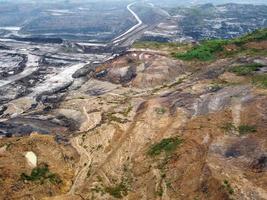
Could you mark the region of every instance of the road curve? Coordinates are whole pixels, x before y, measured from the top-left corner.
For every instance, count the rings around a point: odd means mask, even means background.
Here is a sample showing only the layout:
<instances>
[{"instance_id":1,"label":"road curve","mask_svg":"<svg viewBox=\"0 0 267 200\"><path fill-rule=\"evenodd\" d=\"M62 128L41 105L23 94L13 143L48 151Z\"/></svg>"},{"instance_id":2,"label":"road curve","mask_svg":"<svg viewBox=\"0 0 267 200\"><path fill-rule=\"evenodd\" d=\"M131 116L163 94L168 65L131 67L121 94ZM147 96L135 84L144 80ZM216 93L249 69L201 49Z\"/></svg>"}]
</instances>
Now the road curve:
<instances>
[{"instance_id":1,"label":"road curve","mask_svg":"<svg viewBox=\"0 0 267 200\"><path fill-rule=\"evenodd\" d=\"M127 7L128 11L131 12L132 15L134 16L138 23L122 34L117 37L113 39L113 43L117 43L124 39L125 39L124 36L135 30L137 28L143 24L142 20L139 17L131 8L131 6L132 6L137 3L135 2L130 4Z\"/></svg>"}]
</instances>

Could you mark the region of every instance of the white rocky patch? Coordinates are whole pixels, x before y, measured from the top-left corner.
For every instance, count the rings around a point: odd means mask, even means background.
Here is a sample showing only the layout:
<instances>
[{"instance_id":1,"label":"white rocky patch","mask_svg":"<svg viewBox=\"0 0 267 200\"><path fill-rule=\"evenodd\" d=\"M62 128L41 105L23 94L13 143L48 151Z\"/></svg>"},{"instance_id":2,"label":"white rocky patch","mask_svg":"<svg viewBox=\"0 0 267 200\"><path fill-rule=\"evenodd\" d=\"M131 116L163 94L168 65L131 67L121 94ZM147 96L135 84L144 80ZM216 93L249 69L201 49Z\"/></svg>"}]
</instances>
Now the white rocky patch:
<instances>
[{"instance_id":1,"label":"white rocky patch","mask_svg":"<svg viewBox=\"0 0 267 200\"><path fill-rule=\"evenodd\" d=\"M103 47L107 46L107 44L99 43L93 43L85 42L81 42L76 44L79 44L77 45L88 46L97 46L95 47L99 46Z\"/></svg>"},{"instance_id":2,"label":"white rocky patch","mask_svg":"<svg viewBox=\"0 0 267 200\"><path fill-rule=\"evenodd\" d=\"M31 167L36 167L37 165L37 157L35 153L31 151L27 151L29 152L26 152L25 157L28 163Z\"/></svg>"},{"instance_id":3,"label":"white rocky patch","mask_svg":"<svg viewBox=\"0 0 267 200\"><path fill-rule=\"evenodd\" d=\"M15 27L11 26L9 27L0 27L0 29L4 30L13 31L18 31L22 28L20 27Z\"/></svg>"},{"instance_id":4,"label":"white rocky patch","mask_svg":"<svg viewBox=\"0 0 267 200\"><path fill-rule=\"evenodd\" d=\"M64 87L72 83L73 82L73 78L72 75L78 70L87 64L90 64L88 63L80 63L66 68L62 71L58 73L58 74L49 78L41 84L34 88L32 93L31 96L36 96L44 92L53 92L59 90Z\"/></svg>"}]
</instances>

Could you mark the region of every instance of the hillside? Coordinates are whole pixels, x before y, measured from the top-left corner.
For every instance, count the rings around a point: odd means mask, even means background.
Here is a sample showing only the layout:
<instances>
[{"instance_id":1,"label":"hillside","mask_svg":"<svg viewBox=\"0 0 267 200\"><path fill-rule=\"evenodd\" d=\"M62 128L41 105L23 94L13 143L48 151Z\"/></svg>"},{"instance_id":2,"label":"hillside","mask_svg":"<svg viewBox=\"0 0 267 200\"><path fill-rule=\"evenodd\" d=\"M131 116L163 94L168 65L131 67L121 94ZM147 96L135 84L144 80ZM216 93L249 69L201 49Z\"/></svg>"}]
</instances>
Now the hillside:
<instances>
[{"instance_id":1,"label":"hillside","mask_svg":"<svg viewBox=\"0 0 267 200\"><path fill-rule=\"evenodd\" d=\"M22 137L4 138L0 141L0 177L0 199L42 199L57 200L64 199L71 200L84 199L111 200L120 199L135 200L139 199L154 200L172 200L181 199L204 200L226 200L230 199L247 200L253 199L258 200L267 199L267 73L267 29L262 29L236 39L203 41L198 44L188 44L141 42L135 43L132 48L123 54L96 67L86 75L91 77L79 87L65 95L61 102L56 104L53 110L47 110L47 116L59 113L70 121L73 129L70 133L58 130L56 135L34 135ZM24 155L30 151L34 152L38 159L37 166L31 166ZM17 100L16 109L26 109L23 100ZM9 108L9 115L13 110Z\"/></svg>"}]
</instances>

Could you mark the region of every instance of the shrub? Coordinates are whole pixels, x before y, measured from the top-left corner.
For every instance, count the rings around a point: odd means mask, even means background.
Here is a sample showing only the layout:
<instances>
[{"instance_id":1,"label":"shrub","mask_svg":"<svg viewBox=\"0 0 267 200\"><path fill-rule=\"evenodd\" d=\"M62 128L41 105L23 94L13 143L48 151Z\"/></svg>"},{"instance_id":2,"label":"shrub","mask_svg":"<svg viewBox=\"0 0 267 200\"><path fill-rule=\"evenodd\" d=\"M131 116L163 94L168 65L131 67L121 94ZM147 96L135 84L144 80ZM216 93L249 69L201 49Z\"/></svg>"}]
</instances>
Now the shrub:
<instances>
[{"instance_id":1,"label":"shrub","mask_svg":"<svg viewBox=\"0 0 267 200\"><path fill-rule=\"evenodd\" d=\"M230 132L238 131L240 135L244 135L245 134L257 132L256 126L250 125L241 125L237 127L234 124L230 123L225 123L221 128L227 133L232 133Z\"/></svg>"},{"instance_id":2,"label":"shrub","mask_svg":"<svg viewBox=\"0 0 267 200\"><path fill-rule=\"evenodd\" d=\"M228 40L213 40L203 41L200 45L196 46L184 53L179 53L173 54L173 56L179 59L186 60L194 60L194 59L202 61L209 61L214 60L219 53L223 52L225 56L229 56L234 54L235 53L241 52L245 50L247 48L243 46L243 45L249 42L267 40L267 29L260 29L242 37L237 38ZM235 45L240 47L238 52L229 52L225 51L225 45Z\"/></svg>"},{"instance_id":3,"label":"shrub","mask_svg":"<svg viewBox=\"0 0 267 200\"><path fill-rule=\"evenodd\" d=\"M156 195L162 197L163 195L163 188L161 187L160 186L156 192Z\"/></svg>"},{"instance_id":4,"label":"shrub","mask_svg":"<svg viewBox=\"0 0 267 200\"><path fill-rule=\"evenodd\" d=\"M261 29L251 32L251 33L246 35L239 38L233 39L233 43L237 44L238 45L242 45L248 42L254 41L258 41L267 40L267 29L265 28L266 29Z\"/></svg>"},{"instance_id":5,"label":"shrub","mask_svg":"<svg viewBox=\"0 0 267 200\"><path fill-rule=\"evenodd\" d=\"M155 109L156 113L161 115L165 113L166 111L166 109L162 107L158 108Z\"/></svg>"},{"instance_id":6,"label":"shrub","mask_svg":"<svg viewBox=\"0 0 267 200\"><path fill-rule=\"evenodd\" d=\"M221 130L222 128L226 133L230 133L237 130L236 129L236 128L234 124L232 123L228 123L230 122L223 124L223 126L221 126Z\"/></svg>"},{"instance_id":7,"label":"shrub","mask_svg":"<svg viewBox=\"0 0 267 200\"><path fill-rule=\"evenodd\" d=\"M128 190L127 186L123 183L121 183L119 184L114 187L107 187L105 188L105 192L116 198L122 198L122 197L127 195L128 194Z\"/></svg>"},{"instance_id":8,"label":"shrub","mask_svg":"<svg viewBox=\"0 0 267 200\"><path fill-rule=\"evenodd\" d=\"M57 174L53 173L50 172L47 164L43 164L33 169L30 175L28 175L24 173L21 174L21 179L23 180L30 181L34 182L39 181L42 183L46 180L47 180L53 184L60 184L62 182L60 178Z\"/></svg>"},{"instance_id":9,"label":"shrub","mask_svg":"<svg viewBox=\"0 0 267 200\"><path fill-rule=\"evenodd\" d=\"M267 74L263 74L259 75L255 75L252 79L252 83L257 86L263 88L267 88Z\"/></svg>"},{"instance_id":10,"label":"shrub","mask_svg":"<svg viewBox=\"0 0 267 200\"><path fill-rule=\"evenodd\" d=\"M193 48L185 53L180 54L176 54L175 57L179 59L186 60L190 60L197 59L203 61L209 61L214 59L215 57L215 53L219 52L224 50L224 45L228 43L227 42L226 40L212 40L208 41L205 41L203 42L199 45Z\"/></svg>"},{"instance_id":11,"label":"shrub","mask_svg":"<svg viewBox=\"0 0 267 200\"><path fill-rule=\"evenodd\" d=\"M132 110L133 108L130 104L124 111L120 112L124 117L127 117Z\"/></svg>"},{"instance_id":12,"label":"shrub","mask_svg":"<svg viewBox=\"0 0 267 200\"><path fill-rule=\"evenodd\" d=\"M240 134L240 135L244 135L245 134L257 132L256 126L248 125L240 125L238 128L238 130Z\"/></svg>"},{"instance_id":13,"label":"shrub","mask_svg":"<svg viewBox=\"0 0 267 200\"><path fill-rule=\"evenodd\" d=\"M232 67L229 71L234 73L240 76L244 75L248 75L253 74L251 73L257 70L262 67L263 67L263 65L255 63L253 64L249 64L245 65L237 66Z\"/></svg>"},{"instance_id":14,"label":"shrub","mask_svg":"<svg viewBox=\"0 0 267 200\"><path fill-rule=\"evenodd\" d=\"M173 138L167 138L162 140L162 141L151 146L148 152L148 155L152 156L156 156L161 154L162 152L169 153L174 152L177 148L182 142L182 141L179 137L175 137Z\"/></svg>"},{"instance_id":15,"label":"shrub","mask_svg":"<svg viewBox=\"0 0 267 200\"><path fill-rule=\"evenodd\" d=\"M221 88L222 90L222 85L215 83L213 84L211 84L208 88L210 92L216 92L220 90Z\"/></svg>"},{"instance_id":16,"label":"shrub","mask_svg":"<svg viewBox=\"0 0 267 200\"><path fill-rule=\"evenodd\" d=\"M230 195L233 195L234 194L234 190L230 184L229 181L225 180L223 182L224 189L225 188Z\"/></svg>"}]
</instances>

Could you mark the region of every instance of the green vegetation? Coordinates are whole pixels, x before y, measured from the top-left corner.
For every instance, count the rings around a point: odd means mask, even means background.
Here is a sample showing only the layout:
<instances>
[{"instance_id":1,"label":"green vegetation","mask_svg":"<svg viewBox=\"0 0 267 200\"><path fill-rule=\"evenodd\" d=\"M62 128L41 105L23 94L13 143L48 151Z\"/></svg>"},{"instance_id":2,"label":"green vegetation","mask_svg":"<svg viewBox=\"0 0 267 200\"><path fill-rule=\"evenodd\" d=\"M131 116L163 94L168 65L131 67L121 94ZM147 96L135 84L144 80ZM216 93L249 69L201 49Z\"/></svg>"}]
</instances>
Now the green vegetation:
<instances>
[{"instance_id":1,"label":"green vegetation","mask_svg":"<svg viewBox=\"0 0 267 200\"><path fill-rule=\"evenodd\" d=\"M101 195L108 194L114 197L115 198L120 199L127 195L128 195L128 191L130 190L130 185L129 185L131 181L132 181L130 177L126 176L126 177L124 176L122 181L120 183L113 186L104 186L103 183L102 183L99 185L95 185L94 188L91 188L92 193L93 192L100 193ZM98 182L102 182L104 180L102 180L101 176L98 175L96 178L97 178ZM127 173L128 171L128 170L127 166L124 166L124 172ZM90 175L89 173L88 178Z\"/></svg>"},{"instance_id":2,"label":"green vegetation","mask_svg":"<svg viewBox=\"0 0 267 200\"><path fill-rule=\"evenodd\" d=\"M247 64L247 65L236 66L232 67L229 71L234 73L239 76L251 75L254 72L260 68L264 66L263 65L255 63L251 64Z\"/></svg>"},{"instance_id":3,"label":"green vegetation","mask_svg":"<svg viewBox=\"0 0 267 200\"><path fill-rule=\"evenodd\" d=\"M101 193L101 195L104 195L105 193L102 186L94 186L94 188L91 188L91 190L92 192Z\"/></svg>"},{"instance_id":4,"label":"green vegetation","mask_svg":"<svg viewBox=\"0 0 267 200\"><path fill-rule=\"evenodd\" d=\"M6 150L10 150L13 144L14 143L9 142L9 143L4 144L0 146L0 148L5 147L6 147Z\"/></svg>"},{"instance_id":5,"label":"green vegetation","mask_svg":"<svg viewBox=\"0 0 267 200\"><path fill-rule=\"evenodd\" d=\"M252 83L256 86L262 88L267 88L267 74L263 74L259 75L256 75L252 77Z\"/></svg>"},{"instance_id":6,"label":"green vegetation","mask_svg":"<svg viewBox=\"0 0 267 200\"><path fill-rule=\"evenodd\" d=\"M244 135L249 133L253 133L257 132L257 130L256 126L252 125L244 125L244 124L237 127L232 123L226 123L220 128L222 129L227 133L231 133L235 131L238 131L240 135Z\"/></svg>"},{"instance_id":7,"label":"green vegetation","mask_svg":"<svg viewBox=\"0 0 267 200\"><path fill-rule=\"evenodd\" d=\"M128 195L128 191L130 191L131 182L133 181L133 178L131 174L130 170L126 164L122 166L124 167L123 168L124 174L121 181L117 181L115 185L113 186L106 186L101 183L101 185L100 186L96 186L92 189L91 190L98 193L101 193L101 195L106 194L108 194L114 197L115 198L119 198L117 199L123 198L123 197ZM97 176L98 182L102 182L102 179L99 175ZM114 178L113 181L115 181Z\"/></svg>"},{"instance_id":8,"label":"green vegetation","mask_svg":"<svg viewBox=\"0 0 267 200\"><path fill-rule=\"evenodd\" d=\"M239 131L240 135L248 134L249 133L253 133L257 132L256 126L250 125L240 125L238 128L238 133Z\"/></svg>"},{"instance_id":9,"label":"green vegetation","mask_svg":"<svg viewBox=\"0 0 267 200\"><path fill-rule=\"evenodd\" d=\"M174 137L172 138L167 138L162 140L162 141L151 146L148 152L148 155L152 156L156 156L162 154L160 153L165 152L167 154L174 152L177 148L183 141L178 137Z\"/></svg>"},{"instance_id":10,"label":"green vegetation","mask_svg":"<svg viewBox=\"0 0 267 200\"><path fill-rule=\"evenodd\" d=\"M223 126L221 126L221 129L225 131L226 133L230 133L237 130L236 129L236 128L233 123L228 123L230 122L223 124Z\"/></svg>"},{"instance_id":11,"label":"green vegetation","mask_svg":"<svg viewBox=\"0 0 267 200\"><path fill-rule=\"evenodd\" d=\"M216 92L223 88L221 84L215 83L211 84L209 87L209 91L214 92Z\"/></svg>"},{"instance_id":12,"label":"green vegetation","mask_svg":"<svg viewBox=\"0 0 267 200\"><path fill-rule=\"evenodd\" d=\"M229 181L225 180L223 182L224 189L225 188L230 195L233 195L234 194L234 190L230 184Z\"/></svg>"},{"instance_id":13,"label":"green vegetation","mask_svg":"<svg viewBox=\"0 0 267 200\"><path fill-rule=\"evenodd\" d=\"M156 195L161 197L162 195L163 197L163 188L161 186L157 189L156 194Z\"/></svg>"},{"instance_id":14,"label":"green vegetation","mask_svg":"<svg viewBox=\"0 0 267 200\"><path fill-rule=\"evenodd\" d=\"M215 53L217 53L223 51L224 49L223 45L226 45L228 42L225 40L211 40L209 41L205 41L203 42L199 45L194 47L190 50L185 53L177 53L175 56L176 58L184 60L191 60L196 59L202 61L210 61L214 59L215 59Z\"/></svg>"},{"instance_id":15,"label":"green vegetation","mask_svg":"<svg viewBox=\"0 0 267 200\"><path fill-rule=\"evenodd\" d=\"M166 109L162 107L158 108L155 109L155 110L157 114L161 115L165 113L166 111Z\"/></svg>"},{"instance_id":16,"label":"green vegetation","mask_svg":"<svg viewBox=\"0 0 267 200\"><path fill-rule=\"evenodd\" d=\"M251 33L246 35L239 38L233 39L233 43L235 43L237 45L242 45L249 42L256 41L260 41L267 40L267 30L266 28L264 29L260 29L255 31Z\"/></svg>"},{"instance_id":17,"label":"green vegetation","mask_svg":"<svg viewBox=\"0 0 267 200\"><path fill-rule=\"evenodd\" d=\"M126 185L127 184L124 184L123 182L113 187L107 187L103 190L107 193L116 198L123 198L124 195L125 197L128 193L128 189Z\"/></svg>"},{"instance_id":18,"label":"green vegetation","mask_svg":"<svg viewBox=\"0 0 267 200\"><path fill-rule=\"evenodd\" d=\"M21 174L21 179L25 181L40 182L42 185L47 179L50 183L55 184L60 184L62 181L58 175L49 171L49 168L47 164L43 164L33 169L30 175L28 175L24 173Z\"/></svg>"},{"instance_id":19,"label":"green vegetation","mask_svg":"<svg viewBox=\"0 0 267 200\"><path fill-rule=\"evenodd\" d=\"M133 108L130 104L126 109L119 113L121 114L125 117L128 117L129 114L132 110Z\"/></svg>"},{"instance_id":20,"label":"green vegetation","mask_svg":"<svg viewBox=\"0 0 267 200\"><path fill-rule=\"evenodd\" d=\"M231 56L237 53L244 51L249 49L243 45L249 42L266 40L267 38L267 29L261 29L256 31L255 31L245 36L229 40L213 40L203 41L198 45L192 48L186 52L184 53L175 53L174 56L176 58L189 61L192 60L207 61L211 61L215 59L219 54L226 56ZM232 45L235 47L233 51L228 52L225 47L227 46L225 45Z\"/></svg>"}]
</instances>

